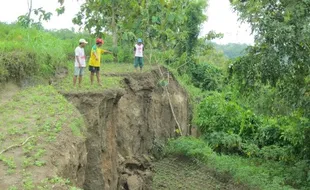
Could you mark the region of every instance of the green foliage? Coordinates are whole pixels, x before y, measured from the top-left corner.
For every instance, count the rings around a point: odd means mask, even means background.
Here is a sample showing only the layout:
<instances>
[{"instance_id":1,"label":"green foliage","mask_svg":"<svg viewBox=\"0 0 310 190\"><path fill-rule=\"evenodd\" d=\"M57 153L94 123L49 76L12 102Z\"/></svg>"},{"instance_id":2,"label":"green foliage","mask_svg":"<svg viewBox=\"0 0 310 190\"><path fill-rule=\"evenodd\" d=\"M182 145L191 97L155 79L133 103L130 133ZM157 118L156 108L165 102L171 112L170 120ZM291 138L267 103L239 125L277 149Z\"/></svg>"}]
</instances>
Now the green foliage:
<instances>
[{"instance_id":1,"label":"green foliage","mask_svg":"<svg viewBox=\"0 0 310 190\"><path fill-rule=\"evenodd\" d=\"M115 0L111 1L106 0L102 1L88 1L83 4L80 11L72 21L79 25L85 24L85 28L97 36L101 36L103 28L107 32L112 32L113 42L112 46L117 49L119 62L127 60L132 51L132 47L125 47L129 44L134 44L137 38L143 38L146 49L158 49L165 53L166 51L175 50L176 55L173 57L178 57L186 52L189 59L194 54L197 42L200 26L206 18L203 12L206 6L206 1L191 1L187 0L177 1L163 1L159 0L153 1L125 1ZM127 52L124 55L123 51Z\"/></svg>"},{"instance_id":2,"label":"green foliage","mask_svg":"<svg viewBox=\"0 0 310 190\"><path fill-rule=\"evenodd\" d=\"M213 91L216 90L220 90L221 88L223 77L221 70L214 66L210 64L204 63L206 64L198 64L194 65L191 72L192 76L192 81L195 86L203 90Z\"/></svg>"},{"instance_id":3,"label":"green foliage","mask_svg":"<svg viewBox=\"0 0 310 190\"><path fill-rule=\"evenodd\" d=\"M229 97L227 97L223 94L214 92L213 94L209 96L204 100L201 103L198 108L198 113L197 117L196 122L200 129L203 133L222 132L228 133L230 134L234 133L243 136L251 136L257 129L257 119L254 113L239 106L236 102L229 100Z\"/></svg>"},{"instance_id":4,"label":"green foliage","mask_svg":"<svg viewBox=\"0 0 310 190\"><path fill-rule=\"evenodd\" d=\"M250 110L242 107L228 96L223 93L217 93L215 92L204 99L198 107L195 122L201 131L206 137L207 141L211 143L212 146L221 152L222 148L226 152L233 152L238 153L241 142L252 142L262 149L263 152L274 150L276 155L280 151L287 155L286 160L294 160L296 155L299 159L310 158L307 139L309 134L309 119L303 117L298 112L294 113L289 116L283 116L269 117L257 115ZM238 147L238 149L228 151L226 147ZM285 160L281 156L273 156L278 160ZM261 153L263 156L268 157L266 153ZM243 152L247 155L247 150Z\"/></svg>"},{"instance_id":5,"label":"green foliage","mask_svg":"<svg viewBox=\"0 0 310 190\"><path fill-rule=\"evenodd\" d=\"M211 148L207 146L204 142L198 139L194 138L188 138L182 137L175 140L170 140L167 147L166 146L165 153L167 154L171 154L181 156L186 156L196 158L203 161L208 161L208 157L212 154L214 154Z\"/></svg>"},{"instance_id":6,"label":"green foliage","mask_svg":"<svg viewBox=\"0 0 310 190\"><path fill-rule=\"evenodd\" d=\"M0 33L1 40L0 41L0 82L4 82L10 80L16 80L18 81L26 77L36 75L47 76L53 73L56 68L62 66L66 59L66 49L67 47L65 42L55 37L48 33L34 29L26 29L19 27L15 25L8 25L0 23L1 28Z\"/></svg>"},{"instance_id":7,"label":"green foliage","mask_svg":"<svg viewBox=\"0 0 310 190\"><path fill-rule=\"evenodd\" d=\"M309 27L309 1L290 1L286 0L282 1L246 1L232 0L232 5L240 14L241 19L250 23L255 37L255 46L250 48L247 55L238 60L235 64L234 70L239 81L239 83L243 88L242 92L250 89L254 92L259 86L268 84L275 88L277 92L277 96L282 98L283 102L287 102L289 108L295 111L300 109L304 110L304 116L309 117L309 102L310 104L309 93L310 88L309 81L310 69L309 64L310 60L309 55L310 32Z\"/></svg>"},{"instance_id":8,"label":"green foliage","mask_svg":"<svg viewBox=\"0 0 310 190\"><path fill-rule=\"evenodd\" d=\"M218 152L225 153L236 154L241 152L242 139L239 135L235 134L231 134L223 132L213 132L209 134L204 136L204 138L214 150Z\"/></svg>"}]
</instances>

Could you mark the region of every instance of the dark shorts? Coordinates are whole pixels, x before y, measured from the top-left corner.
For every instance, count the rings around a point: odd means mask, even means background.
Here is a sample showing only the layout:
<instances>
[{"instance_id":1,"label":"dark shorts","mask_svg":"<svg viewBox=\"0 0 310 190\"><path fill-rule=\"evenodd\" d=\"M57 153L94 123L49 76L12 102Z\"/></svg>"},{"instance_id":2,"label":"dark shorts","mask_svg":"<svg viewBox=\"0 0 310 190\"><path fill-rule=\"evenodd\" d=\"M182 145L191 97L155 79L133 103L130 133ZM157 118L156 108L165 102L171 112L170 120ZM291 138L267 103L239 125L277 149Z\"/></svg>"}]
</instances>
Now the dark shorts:
<instances>
[{"instance_id":1,"label":"dark shorts","mask_svg":"<svg viewBox=\"0 0 310 190\"><path fill-rule=\"evenodd\" d=\"M89 71L93 73L98 73L100 71L100 67L89 66Z\"/></svg>"},{"instance_id":2,"label":"dark shorts","mask_svg":"<svg viewBox=\"0 0 310 190\"><path fill-rule=\"evenodd\" d=\"M144 64L143 57L135 57L134 66L135 68L139 67L142 68Z\"/></svg>"}]
</instances>

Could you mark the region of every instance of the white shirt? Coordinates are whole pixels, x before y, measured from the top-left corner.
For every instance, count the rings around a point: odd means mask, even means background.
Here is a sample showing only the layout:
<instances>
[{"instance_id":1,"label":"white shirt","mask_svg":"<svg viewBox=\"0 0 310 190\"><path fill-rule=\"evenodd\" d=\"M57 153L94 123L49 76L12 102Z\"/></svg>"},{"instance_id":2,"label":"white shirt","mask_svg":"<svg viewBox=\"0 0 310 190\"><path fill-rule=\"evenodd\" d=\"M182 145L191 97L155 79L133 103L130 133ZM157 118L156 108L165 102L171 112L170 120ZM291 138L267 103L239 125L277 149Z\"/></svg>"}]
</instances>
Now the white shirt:
<instances>
[{"instance_id":1,"label":"white shirt","mask_svg":"<svg viewBox=\"0 0 310 190\"><path fill-rule=\"evenodd\" d=\"M140 45L136 44L135 47L135 57L143 57L143 53L144 45L142 44Z\"/></svg>"},{"instance_id":2,"label":"white shirt","mask_svg":"<svg viewBox=\"0 0 310 190\"><path fill-rule=\"evenodd\" d=\"M86 59L85 55L84 48L81 48L79 45L75 50L75 67L79 67L79 63L77 61L77 56L79 59L79 61L82 67L86 67Z\"/></svg>"}]
</instances>

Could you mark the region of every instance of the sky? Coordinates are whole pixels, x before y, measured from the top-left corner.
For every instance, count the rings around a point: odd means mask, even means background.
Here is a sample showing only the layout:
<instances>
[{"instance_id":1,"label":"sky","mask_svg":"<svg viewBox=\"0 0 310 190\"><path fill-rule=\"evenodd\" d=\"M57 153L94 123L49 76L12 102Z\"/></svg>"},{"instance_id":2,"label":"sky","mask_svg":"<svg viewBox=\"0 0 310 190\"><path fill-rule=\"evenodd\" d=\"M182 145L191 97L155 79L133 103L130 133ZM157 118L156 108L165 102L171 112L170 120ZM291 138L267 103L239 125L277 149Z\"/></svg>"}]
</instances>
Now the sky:
<instances>
[{"instance_id":1,"label":"sky","mask_svg":"<svg viewBox=\"0 0 310 190\"><path fill-rule=\"evenodd\" d=\"M238 22L238 15L234 13L230 5L229 0L209 0L209 5L206 13L208 17L208 21L202 25L201 35L206 35L209 31L213 30L216 32L224 34L224 38L215 40L215 42L222 44L233 43L240 43L253 44L254 40L253 36L250 33L250 29L249 25ZM73 25L72 20L74 16L79 10L80 5L83 3L83 0L65 0L65 6L66 10L64 14L58 17L55 10L59 5L56 0L33 0L33 8L44 7L42 8L53 13L54 15L50 21L46 23L43 23L43 26L48 29L59 29L66 28L70 29L73 27L78 30L78 27ZM0 21L10 23L16 21L18 16L22 15L26 13L28 8L27 5L27 0L0 0Z\"/></svg>"}]
</instances>

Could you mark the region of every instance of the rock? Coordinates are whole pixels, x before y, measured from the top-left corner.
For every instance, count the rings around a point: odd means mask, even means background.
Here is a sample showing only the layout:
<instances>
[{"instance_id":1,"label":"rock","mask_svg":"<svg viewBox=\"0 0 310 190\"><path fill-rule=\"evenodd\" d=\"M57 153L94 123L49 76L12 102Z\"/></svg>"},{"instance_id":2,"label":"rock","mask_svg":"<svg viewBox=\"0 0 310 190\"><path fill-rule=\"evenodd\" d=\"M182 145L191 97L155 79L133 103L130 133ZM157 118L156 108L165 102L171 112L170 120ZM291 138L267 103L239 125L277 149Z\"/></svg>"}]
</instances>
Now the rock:
<instances>
[{"instance_id":1,"label":"rock","mask_svg":"<svg viewBox=\"0 0 310 190\"><path fill-rule=\"evenodd\" d=\"M143 181L136 175L132 175L134 176L130 176L127 180L127 183L129 190L142 190L143 185Z\"/></svg>"}]
</instances>

